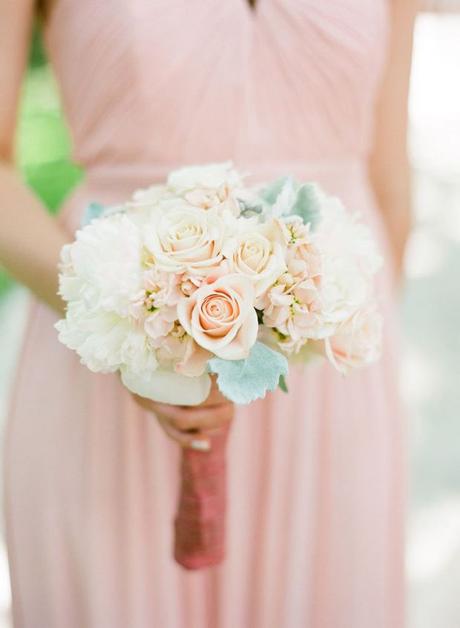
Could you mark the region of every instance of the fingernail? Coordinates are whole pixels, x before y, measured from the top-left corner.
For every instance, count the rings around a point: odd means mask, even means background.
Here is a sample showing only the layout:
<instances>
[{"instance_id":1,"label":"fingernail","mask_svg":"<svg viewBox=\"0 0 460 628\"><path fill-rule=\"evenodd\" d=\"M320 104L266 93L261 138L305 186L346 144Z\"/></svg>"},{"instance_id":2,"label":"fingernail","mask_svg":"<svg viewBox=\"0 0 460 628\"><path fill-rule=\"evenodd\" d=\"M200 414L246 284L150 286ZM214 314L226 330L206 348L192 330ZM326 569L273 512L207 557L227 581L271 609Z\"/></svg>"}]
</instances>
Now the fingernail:
<instances>
[{"instance_id":1,"label":"fingernail","mask_svg":"<svg viewBox=\"0 0 460 628\"><path fill-rule=\"evenodd\" d=\"M209 451L211 448L210 442L207 440L201 439L191 440L190 446L192 449L200 451Z\"/></svg>"}]
</instances>

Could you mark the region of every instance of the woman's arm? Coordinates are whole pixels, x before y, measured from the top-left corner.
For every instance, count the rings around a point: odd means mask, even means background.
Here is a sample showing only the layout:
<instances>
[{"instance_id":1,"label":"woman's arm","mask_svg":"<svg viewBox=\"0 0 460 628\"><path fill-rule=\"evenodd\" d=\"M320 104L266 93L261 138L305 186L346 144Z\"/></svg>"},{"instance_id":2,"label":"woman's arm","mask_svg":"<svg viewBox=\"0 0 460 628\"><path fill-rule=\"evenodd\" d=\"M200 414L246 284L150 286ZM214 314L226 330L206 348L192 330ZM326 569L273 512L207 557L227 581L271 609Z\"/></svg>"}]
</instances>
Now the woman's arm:
<instances>
[{"instance_id":1,"label":"woman's arm","mask_svg":"<svg viewBox=\"0 0 460 628\"><path fill-rule=\"evenodd\" d=\"M402 271L405 246L411 227L411 174L407 151L408 111L408 98L412 48L413 29L418 3L414 0L393 0L390 2L391 18L388 58L379 99L377 105L374 143L370 161L370 176L388 233L398 276Z\"/></svg>"},{"instance_id":2,"label":"woman's arm","mask_svg":"<svg viewBox=\"0 0 460 628\"><path fill-rule=\"evenodd\" d=\"M19 94L27 61L31 30L34 14L34 0L0 0L0 219L0 262L14 277L27 286L41 299L55 309L62 312L63 304L57 293L58 280L57 266L61 246L69 240L69 236L62 230L37 199L22 182L13 165L13 150Z\"/></svg>"},{"instance_id":3,"label":"woman's arm","mask_svg":"<svg viewBox=\"0 0 460 628\"><path fill-rule=\"evenodd\" d=\"M10 273L27 286L40 298L58 311L63 312L63 303L57 294L58 278L57 266L61 247L70 239L33 195L23 184L13 166L13 144L19 93L26 64L34 7L34 0L0 0L0 262ZM195 408L184 408L155 403L138 397L134 397L142 407L155 414L166 433L183 446L195 446L197 442L202 448L208 441L206 434L231 420L234 406L218 392L214 382L211 395L205 403Z\"/></svg>"}]
</instances>

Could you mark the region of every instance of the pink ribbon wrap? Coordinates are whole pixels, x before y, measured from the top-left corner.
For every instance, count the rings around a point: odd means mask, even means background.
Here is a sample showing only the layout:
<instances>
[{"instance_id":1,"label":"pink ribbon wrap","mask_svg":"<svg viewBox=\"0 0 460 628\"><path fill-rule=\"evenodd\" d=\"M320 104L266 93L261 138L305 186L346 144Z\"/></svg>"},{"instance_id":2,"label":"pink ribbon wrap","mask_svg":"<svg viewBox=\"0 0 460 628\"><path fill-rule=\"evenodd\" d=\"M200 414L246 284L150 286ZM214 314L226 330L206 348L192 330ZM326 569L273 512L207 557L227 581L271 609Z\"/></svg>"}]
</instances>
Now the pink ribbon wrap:
<instances>
[{"instance_id":1,"label":"pink ribbon wrap","mask_svg":"<svg viewBox=\"0 0 460 628\"><path fill-rule=\"evenodd\" d=\"M178 506L175 521L174 559L183 567L190 570L195 570L219 564L225 558L225 528L227 491L226 480L226 446L230 426L227 424L208 437L212 448L208 451L200 451L187 447L182 449L181 470L181 483Z\"/></svg>"}]
</instances>

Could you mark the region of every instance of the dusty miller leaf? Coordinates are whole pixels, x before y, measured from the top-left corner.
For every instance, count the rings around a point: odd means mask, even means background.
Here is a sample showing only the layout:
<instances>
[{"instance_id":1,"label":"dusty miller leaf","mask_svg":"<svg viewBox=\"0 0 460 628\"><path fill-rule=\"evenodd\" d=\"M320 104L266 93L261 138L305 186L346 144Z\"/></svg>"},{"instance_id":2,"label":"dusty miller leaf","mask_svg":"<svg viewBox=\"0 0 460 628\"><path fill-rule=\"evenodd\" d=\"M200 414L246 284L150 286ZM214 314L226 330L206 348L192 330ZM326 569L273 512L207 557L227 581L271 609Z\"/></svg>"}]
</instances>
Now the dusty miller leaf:
<instances>
[{"instance_id":1,"label":"dusty miller leaf","mask_svg":"<svg viewBox=\"0 0 460 628\"><path fill-rule=\"evenodd\" d=\"M280 382L280 378L288 374L288 362L285 356L271 349L262 343L256 342L251 351L249 357L244 360L225 360L216 357L209 360L208 365L210 372L217 374L217 384L223 395L235 403L240 404L247 404L256 399L265 397L266 392L275 390Z\"/></svg>"},{"instance_id":2,"label":"dusty miller leaf","mask_svg":"<svg viewBox=\"0 0 460 628\"><path fill-rule=\"evenodd\" d=\"M312 229L316 226L319 220L321 212L321 201L315 184L311 183L307 183L300 186L291 214L301 217L304 224L311 224Z\"/></svg>"},{"instance_id":3,"label":"dusty miller leaf","mask_svg":"<svg viewBox=\"0 0 460 628\"><path fill-rule=\"evenodd\" d=\"M81 227L84 227L89 224L95 219L101 217L104 211L104 206L98 203L93 202L88 204L85 209L82 218L81 223Z\"/></svg>"}]
</instances>

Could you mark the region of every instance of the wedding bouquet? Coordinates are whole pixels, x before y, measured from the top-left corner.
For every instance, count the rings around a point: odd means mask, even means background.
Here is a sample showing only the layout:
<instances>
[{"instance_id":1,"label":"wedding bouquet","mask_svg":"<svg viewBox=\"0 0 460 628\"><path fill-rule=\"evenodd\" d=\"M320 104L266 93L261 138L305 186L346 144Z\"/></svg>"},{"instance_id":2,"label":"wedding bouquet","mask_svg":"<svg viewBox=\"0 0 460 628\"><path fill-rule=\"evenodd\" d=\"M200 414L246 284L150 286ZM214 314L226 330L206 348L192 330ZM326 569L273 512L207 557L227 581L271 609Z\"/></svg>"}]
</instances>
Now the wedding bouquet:
<instances>
[{"instance_id":1,"label":"wedding bouquet","mask_svg":"<svg viewBox=\"0 0 460 628\"><path fill-rule=\"evenodd\" d=\"M83 364L96 373L119 372L124 385L134 393L158 401L183 405L201 404L209 395L212 375L224 396L238 404L250 402L279 387L285 391L289 362L305 362L316 356L324 356L340 373L373 362L379 357L382 320L375 302L373 277L382 263L368 229L335 198L327 196L316 184L297 182L289 176L251 189L230 163L183 168L170 173L166 183L136 192L130 200L118 207L89 206L85 223L72 244L64 246L61 256L60 294L67 303L66 317L57 323L60 341L77 352ZM224 437L211 453L183 449L183 484L176 524L175 557L183 565L192 569L221 561L224 549L222 514L225 504Z\"/></svg>"}]
</instances>

